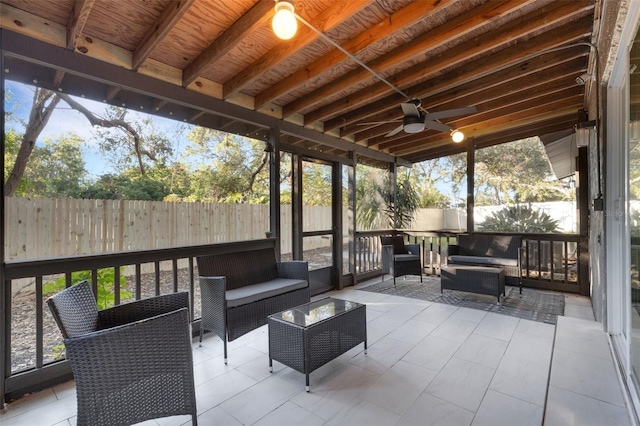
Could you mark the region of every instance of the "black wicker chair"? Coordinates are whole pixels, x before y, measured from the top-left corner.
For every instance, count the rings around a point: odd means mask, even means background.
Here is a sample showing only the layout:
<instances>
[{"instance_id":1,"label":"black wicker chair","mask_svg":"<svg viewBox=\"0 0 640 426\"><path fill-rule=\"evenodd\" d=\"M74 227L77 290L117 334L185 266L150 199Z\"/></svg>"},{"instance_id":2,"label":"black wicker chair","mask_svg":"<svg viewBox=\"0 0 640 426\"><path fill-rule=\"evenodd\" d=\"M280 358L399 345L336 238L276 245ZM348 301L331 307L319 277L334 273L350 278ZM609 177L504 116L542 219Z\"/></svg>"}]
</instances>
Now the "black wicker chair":
<instances>
[{"instance_id":1,"label":"black wicker chair","mask_svg":"<svg viewBox=\"0 0 640 426\"><path fill-rule=\"evenodd\" d=\"M176 293L137 301L98 311L94 295L88 282L83 281L64 290L46 301L61 332L76 383L78 414L77 425L127 425L155 418L177 415L191 415L193 425L197 425L190 324L188 306L188 292Z\"/></svg>"},{"instance_id":2,"label":"black wicker chair","mask_svg":"<svg viewBox=\"0 0 640 426\"><path fill-rule=\"evenodd\" d=\"M421 284L423 282L422 275L422 265L420 255L420 244L405 244L402 236L381 236L382 252L382 280L386 274L392 274L394 285L396 284L395 278L399 276L412 275L419 275Z\"/></svg>"}]
</instances>

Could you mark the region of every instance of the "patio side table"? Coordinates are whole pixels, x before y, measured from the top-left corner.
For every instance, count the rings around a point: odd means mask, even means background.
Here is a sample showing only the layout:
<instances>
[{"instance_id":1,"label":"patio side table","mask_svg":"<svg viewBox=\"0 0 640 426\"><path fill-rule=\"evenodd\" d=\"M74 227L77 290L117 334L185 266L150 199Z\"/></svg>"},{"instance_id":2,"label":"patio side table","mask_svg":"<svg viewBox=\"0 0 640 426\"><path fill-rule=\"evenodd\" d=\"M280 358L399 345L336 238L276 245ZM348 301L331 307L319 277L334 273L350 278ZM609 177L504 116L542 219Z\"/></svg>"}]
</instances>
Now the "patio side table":
<instances>
[{"instance_id":1,"label":"patio side table","mask_svg":"<svg viewBox=\"0 0 640 426\"><path fill-rule=\"evenodd\" d=\"M273 372L273 359L288 366L305 375L305 390L309 393L309 374L318 368L361 343L364 343L364 353L367 354L366 311L366 305L329 297L302 305L268 316L269 352L269 368Z\"/></svg>"}]
</instances>

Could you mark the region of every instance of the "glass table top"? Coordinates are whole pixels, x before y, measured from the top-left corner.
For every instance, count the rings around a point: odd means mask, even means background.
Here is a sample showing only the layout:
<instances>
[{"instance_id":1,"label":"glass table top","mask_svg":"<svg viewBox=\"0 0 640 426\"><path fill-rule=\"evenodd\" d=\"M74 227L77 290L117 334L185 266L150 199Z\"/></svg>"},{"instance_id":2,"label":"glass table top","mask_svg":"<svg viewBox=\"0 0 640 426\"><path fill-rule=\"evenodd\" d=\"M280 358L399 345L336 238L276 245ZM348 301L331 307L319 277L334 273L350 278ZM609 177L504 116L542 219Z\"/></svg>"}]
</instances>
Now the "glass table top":
<instances>
[{"instance_id":1,"label":"glass table top","mask_svg":"<svg viewBox=\"0 0 640 426\"><path fill-rule=\"evenodd\" d=\"M270 317L305 327L307 327L327 319L344 313L365 305L354 302L329 297L302 305L272 315Z\"/></svg>"}]
</instances>

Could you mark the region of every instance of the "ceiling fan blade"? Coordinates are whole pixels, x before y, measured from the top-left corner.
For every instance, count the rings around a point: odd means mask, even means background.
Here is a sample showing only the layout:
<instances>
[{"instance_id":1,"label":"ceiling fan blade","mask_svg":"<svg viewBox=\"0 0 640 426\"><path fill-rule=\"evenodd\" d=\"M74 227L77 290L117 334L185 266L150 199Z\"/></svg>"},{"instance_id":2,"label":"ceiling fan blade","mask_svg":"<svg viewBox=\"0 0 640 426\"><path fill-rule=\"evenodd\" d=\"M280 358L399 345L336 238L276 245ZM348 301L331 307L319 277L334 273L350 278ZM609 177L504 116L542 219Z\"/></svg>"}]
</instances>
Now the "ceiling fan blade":
<instances>
[{"instance_id":1,"label":"ceiling fan blade","mask_svg":"<svg viewBox=\"0 0 640 426\"><path fill-rule=\"evenodd\" d=\"M437 121L425 120L425 128L428 128L433 130L440 131L444 132L449 131L453 128L445 124L441 123Z\"/></svg>"},{"instance_id":2,"label":"ceiling fan blade","mask_svg":"<svg viewBox=\"0 0 640 426\"><path fill-rule=\"evenodd\" d=\"M407 117L419 117L420 113L415 103L406 102L400 104L404 114Z\"/></svg>"},{"instance_id":3,"label":"ceiling fan blade","mask_svg":"<svg viewBox=\"0 0 640 426\"><path fill-rule=\"evenodd\" d=\"M402 129L403 131L403 125L401 125L399 126L384 136L386 137L390 137L395 135L401 131Z\"/></svg>"},{"instance_id":4,"label":"ceiling fan blade","mask_svg":"<svg viewBox=\"0 0 640 426\"><path fill-rule=\"evenodd\" d=\"M452 117L464 115L472 114L477 112L477 108L472 106L473 107L466 107L446 110L429 113L425 114L425 120L434 120Z\"/></svg>"}]
</instances>

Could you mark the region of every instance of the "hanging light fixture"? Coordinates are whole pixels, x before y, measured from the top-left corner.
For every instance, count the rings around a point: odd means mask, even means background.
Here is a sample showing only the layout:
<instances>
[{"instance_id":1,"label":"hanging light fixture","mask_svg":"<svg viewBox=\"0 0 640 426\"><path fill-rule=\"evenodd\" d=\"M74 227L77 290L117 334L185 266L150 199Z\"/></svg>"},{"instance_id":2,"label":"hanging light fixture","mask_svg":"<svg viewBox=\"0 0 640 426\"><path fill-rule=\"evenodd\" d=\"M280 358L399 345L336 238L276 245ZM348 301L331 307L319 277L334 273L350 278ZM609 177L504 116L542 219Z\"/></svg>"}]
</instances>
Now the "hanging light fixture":
<instances>
[{"instance_id":1,"label":"hanging light fixture","mask_svg":"<svg viewBox=\"0 0 640 426\"><path fill-rule=\"evenodd\" d=\"M277 0L275 7L275 14L272 21L272 27L274 32L280 39L287 40L291 39L296 34L297 28L297 21L294 12L294 5L288 0Z\"/></svg>"},{"instance_id":2,"label":"hanging light fixture","mask_svg":"<svg viewBox=\"0 0 640 426\"><path fill-rule=\"evenodd\" d=\"M454 143L459 143L463 141L465 136L464 135L462 132L456 129L455 129L451 131L451 136Z\"/></svg>"}]
</instances>

